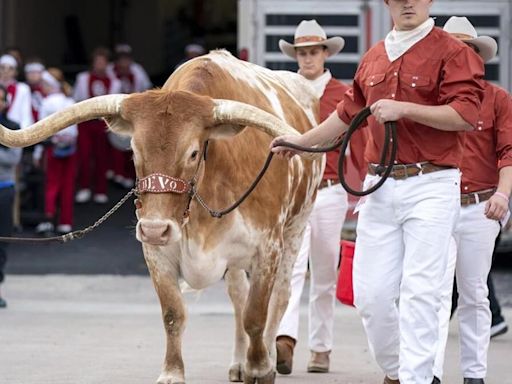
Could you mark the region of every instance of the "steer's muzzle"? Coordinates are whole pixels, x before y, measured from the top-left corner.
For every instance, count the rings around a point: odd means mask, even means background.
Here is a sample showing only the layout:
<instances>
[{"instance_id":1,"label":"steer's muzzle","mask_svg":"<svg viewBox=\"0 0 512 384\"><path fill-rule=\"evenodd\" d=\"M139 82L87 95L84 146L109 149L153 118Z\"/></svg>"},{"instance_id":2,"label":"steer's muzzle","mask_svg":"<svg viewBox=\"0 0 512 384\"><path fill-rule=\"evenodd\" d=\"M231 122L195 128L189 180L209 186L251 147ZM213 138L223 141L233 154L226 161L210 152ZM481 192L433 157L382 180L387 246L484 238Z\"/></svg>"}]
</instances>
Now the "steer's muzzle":
<instances>
[{"instance_id":1,"label":"steer's muzzle","mask_svg":"<svg viewBox=\"0 0 512 384\"><path fill-rule=\"evenodd\" d=\"M169 243L178 241L181 237L181 233L180 228L177 223L172 220L163 220L159 219L155 220L145 219L140 219L137 224L136 229L136 236L139 241L152 245L157 245L161 246L169 244Z\"/></svg>"}]
</instances>

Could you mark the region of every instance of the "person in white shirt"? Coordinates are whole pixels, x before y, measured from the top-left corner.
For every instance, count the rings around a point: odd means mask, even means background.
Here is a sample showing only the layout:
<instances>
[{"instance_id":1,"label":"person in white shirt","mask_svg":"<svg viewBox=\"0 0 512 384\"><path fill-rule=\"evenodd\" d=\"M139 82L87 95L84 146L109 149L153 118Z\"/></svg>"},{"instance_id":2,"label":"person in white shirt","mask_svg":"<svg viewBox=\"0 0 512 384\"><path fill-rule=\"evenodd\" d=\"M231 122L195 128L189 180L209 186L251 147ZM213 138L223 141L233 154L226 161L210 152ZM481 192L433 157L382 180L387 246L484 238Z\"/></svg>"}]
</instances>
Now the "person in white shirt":
<instances>
[{"instance_id":1,"label":"person in white shirt","mask_svg":"<svg viewBox=\"0 0 512 384\"><path fill-rule=\"evenodd\" d=\"M52 233L54 228L54 221L58 223L56 229L57 233L63 234L71 231L73 222L73 211L77 158L76 154L78 131L77 126L74 124L57 133L50 138L50 142L45 151L46 169L45 194L45 212L46 220L36 227L36 233ZM42 89L47 96L43 99L40 110L40 118L43 119L52 114L68 107L74 103L73 99L64 94L62 86L63 77L61 71L55 68L42 72ZM56 217L58 210L60 215Z\"/></svg>"},{"instance_id":2,"label":"person in white shirt","mask_svg":"<svg viewBox=\"0 0 512 384\"><path fill-rule=\"evenodd\" d=\"M6 88L8 93L8 98L7 117L11 120L19 124L22 129L33 124L34 122L32 114L31 93L29 86L27 84L16 81L17 71L17 61L12 55L4 55L0 57L0 84Z\"/></svg>"}]
</instances>

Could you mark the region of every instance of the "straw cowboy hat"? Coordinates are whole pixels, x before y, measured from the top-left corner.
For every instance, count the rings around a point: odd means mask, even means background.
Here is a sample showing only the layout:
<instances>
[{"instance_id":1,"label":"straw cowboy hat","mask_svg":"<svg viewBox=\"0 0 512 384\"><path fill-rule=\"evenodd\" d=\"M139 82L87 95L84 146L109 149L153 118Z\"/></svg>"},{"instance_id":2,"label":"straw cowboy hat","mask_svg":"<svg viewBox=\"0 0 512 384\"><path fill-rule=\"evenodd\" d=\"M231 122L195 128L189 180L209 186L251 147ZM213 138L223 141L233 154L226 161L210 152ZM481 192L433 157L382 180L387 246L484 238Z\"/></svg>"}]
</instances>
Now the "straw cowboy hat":
<instances>
[{"instance_id":1,"label":"straw cowboy hat","mask_svg":"<svg viewBox=\"0 0 512 384\"><path fill-rule=\"evenodd\" d=\"M444 24L443 30L453 35L457 38L466 43L469 43L477 47L479 51L478 54L483 58L484 62L487 62L496 56L498 47L496 42L492 37L486 36L477 36L476 30L471 23L466 17L461 17L453 16Z\"/></svg>"},{"instance_id":2,"label":"straw cowboy hat","mask_svg":"<svg viewBox=\"0 0 512 384\"><path fill-rule=\"evenodd\" d=\"M316 20L302 20L295 31L294 39L294 43L292 44L282 39L279 42L279 47L283 53L292 58L296 59L296 53L295 48L321 45L326 47L329 56L335 55L341 51L345 44L344 38L338 36L329 38L328 38L322 27L318 24Z\"/></svg>"}]
</instances>

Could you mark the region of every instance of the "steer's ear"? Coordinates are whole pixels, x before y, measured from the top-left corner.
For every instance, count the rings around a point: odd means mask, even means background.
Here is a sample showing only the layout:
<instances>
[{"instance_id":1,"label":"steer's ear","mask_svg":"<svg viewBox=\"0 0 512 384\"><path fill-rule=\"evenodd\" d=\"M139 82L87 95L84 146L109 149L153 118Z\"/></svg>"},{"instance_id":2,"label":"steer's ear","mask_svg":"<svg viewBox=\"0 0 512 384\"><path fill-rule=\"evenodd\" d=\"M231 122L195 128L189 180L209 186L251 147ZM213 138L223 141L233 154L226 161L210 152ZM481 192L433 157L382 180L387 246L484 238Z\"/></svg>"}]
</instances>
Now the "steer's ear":
<instances>
[{"instance_id":1,"label":"steer's ear","mask_svg":"<svg viewBox=\"0 0 512 384\"><path fill-rule=\"evenodd\" d=\"M109 128L109 129L118 134L126 136L132 136L133 134L133 124L129 121L124 119L120 116L116 116L107 118L103 119L105 120Z\"/></svg>"}]
</instances>

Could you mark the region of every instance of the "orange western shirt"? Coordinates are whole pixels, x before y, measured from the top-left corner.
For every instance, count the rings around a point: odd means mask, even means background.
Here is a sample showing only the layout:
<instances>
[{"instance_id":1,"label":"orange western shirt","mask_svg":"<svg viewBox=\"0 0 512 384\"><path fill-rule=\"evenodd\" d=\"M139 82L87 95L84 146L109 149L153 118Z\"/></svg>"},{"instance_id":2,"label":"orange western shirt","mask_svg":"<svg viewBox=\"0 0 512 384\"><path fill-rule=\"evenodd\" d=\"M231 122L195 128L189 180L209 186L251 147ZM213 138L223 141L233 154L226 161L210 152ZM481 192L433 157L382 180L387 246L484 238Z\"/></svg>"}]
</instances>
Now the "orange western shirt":
<instances>
[{"instance_id":1,"label":"orange western shirt","mask_svg":"<svg viewBox=\"0 0 512 384\"><path fill-rule=\"evenodd\" d=\"M350 87L332 78L327 84L320 100L320 122L324 121L336 108L337 104L342 100L344 94ZM326 153L326 165L323 177L325 179L338 179L338 166L339 150L340 149Z\"/></svg>"},{"instance_id":2,"label":"orange western shirt","mask_svg":"<svg viewBox=\"0 0 512 384\"><path fill-rule=\"evenodd\" d=\"M366 53L359 66L355 76L352 91L348 91L337 109L339 117L348 124L361 109L381 99L391 99L432 106L449 105L466 121L476 128L479 117L480 102L483 97L483 79L484 69L482 59L469 47L438 28L434 28L428 35L413 46L397 60L390 62L386 53L383 41L379 42ZM396 163L407 164L427 161L434 164L459 167L462 159L465 132L455 132L443 131L405 119L397 121L398 149ZM365 158L368 162L379 163L384 137L384 127L371 117L367 120L369 139L366 147Z\"/></svg>"},{"instance_id":3,"label":"orange western shirt","mask_svg":"<svg viewBox=\"0 0 512 384\"><path fill-rule=\"evenodd\" d=\"M512 100L507 91L486 81L480 116L475 130L467 132L463 158L461 169L462 173L461 192L468 193L493 188L498 185L499 177L499 169L506 166L512 166Z\"/></svg>"}]
</instances>

